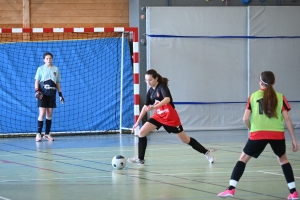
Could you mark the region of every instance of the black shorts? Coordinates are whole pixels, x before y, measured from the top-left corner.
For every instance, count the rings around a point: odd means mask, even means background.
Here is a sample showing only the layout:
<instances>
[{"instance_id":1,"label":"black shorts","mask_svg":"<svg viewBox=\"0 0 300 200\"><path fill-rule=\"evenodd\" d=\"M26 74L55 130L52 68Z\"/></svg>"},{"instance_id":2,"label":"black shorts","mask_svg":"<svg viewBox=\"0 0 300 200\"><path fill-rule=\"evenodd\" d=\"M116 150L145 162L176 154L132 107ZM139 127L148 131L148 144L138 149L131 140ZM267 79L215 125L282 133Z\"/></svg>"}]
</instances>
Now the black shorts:
<instances>
[{"instance_id":1,"label":"black shorts","mask_svg":"<svg viewBox=\"0 0 300 200\"><path fill-rule=\"evenodd\" d=\"M286 153L286 148L285 139L281 140L251 140L249 138L243 150L244 153L252 157L257 158L258 158L265 148L267 144L271 144L270 145L274 153L279 157L280 157Z\"/></svg>"},{"instance_id":2,"label":"black shorts","mask_svg":"<svg viewBox=\"0 0 300 200\"><path fill-rule=\"evenodd\" d=\"M54 96L55 97L51 96L46 96L44 95L42 99L38 100L38 107L49 108L56 108L56 97Z\"/></svg>"},{"instance_id":3,"label":"black shorts","mask_svg":"<svg viewBox=\"0 0 300 200\"><path fill-rule=\"evenodd\" d=\"M165 130L169 133L175 133L175 134L179 133L183 131L183 129L182 125L174 127L175 126L171 126L165 125L159 122L152 118L151 118L147 121L150 123L156 126L157 128L156 127L157 131L161 126L163 126Z\"/></svg>"}]
</instances>

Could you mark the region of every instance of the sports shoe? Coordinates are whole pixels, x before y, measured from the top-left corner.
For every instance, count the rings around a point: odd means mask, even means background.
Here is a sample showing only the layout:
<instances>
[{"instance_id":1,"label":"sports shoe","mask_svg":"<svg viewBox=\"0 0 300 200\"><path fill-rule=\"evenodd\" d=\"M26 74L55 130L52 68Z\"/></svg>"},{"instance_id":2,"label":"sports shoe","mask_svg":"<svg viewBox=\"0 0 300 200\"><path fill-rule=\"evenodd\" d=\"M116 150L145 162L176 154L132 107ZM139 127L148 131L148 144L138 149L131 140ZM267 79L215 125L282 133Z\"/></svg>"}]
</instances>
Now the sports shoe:
<instances>
[{"instance_id":1,"label":"sports shoe","mask_svg":"<svg viewBox=\"0 0 300 200\"><path fill-rule=\"evenodd\" d=\"M40 142L42 138L40 133L37 133L36 136L36 140L35 138L36 142Z\"/></svg>"},{"instance_id":2,"label":"sports shoe","mask_svg":"<svg viewBox=\"0 0 300 200\"><path fill-rule=\"evenodd\" d=\"M299 192L295 191L291 194L288 194L290 195L286 198L290 200L295 200L300 199L298 197L298 193Z\"/></svg>"},{"instance_id":3,"label":"sports shoe","mask_svg":"<svg viewBox=\"0 0 300 200\"><path fill-rule=\"evenodd\" d=\"M227 189L226 190L218 194L217 196L220 197L224 198L229 197L233 197L235 193L235 189L230 189L232 190Z\"/></svg>"},{"instance_id":4,"label":"sports shoe","mask_svg":"<svg viewBox=\"0 0 300 200\"><path fill-rule=\"evenodd\" d=\"M53 139L50 134L46 134L42 137L45 139L49 141L54 141L54 137Z\"/></svg>"},{"instance_id":5,"label":"sports shoe","mask_svg":"<svg viewBox=\"0 0 300 200\"><path fill-rule=\"evenodd\" d=\"M146 160L141 160L137 157L132 157L134 158L129 158L126 160L130 163L140 165L144 165L145 161Z\"/></svg>"},{"instance_id":6,"label":"sports shoe","mask_svg":"<svg viewBox=\"0 0 300 200\"><path fill-rule=\"evenodd\" d=\"M211 152L209 151L205 153L207 154L203 155L206 157L210 164L214 163L215 159Z\"/></svg>"}]
</instances>

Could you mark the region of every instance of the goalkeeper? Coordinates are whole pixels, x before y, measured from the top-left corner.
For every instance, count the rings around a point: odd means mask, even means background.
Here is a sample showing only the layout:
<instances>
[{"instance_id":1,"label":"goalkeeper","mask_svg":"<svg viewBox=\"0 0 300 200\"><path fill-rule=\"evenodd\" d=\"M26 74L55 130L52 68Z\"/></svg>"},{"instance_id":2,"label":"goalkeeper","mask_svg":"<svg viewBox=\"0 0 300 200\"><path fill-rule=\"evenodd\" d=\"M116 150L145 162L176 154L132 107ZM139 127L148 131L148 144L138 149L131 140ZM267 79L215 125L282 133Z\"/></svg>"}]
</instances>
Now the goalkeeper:
<instances>
[{"instance_id":1,"label":"goalkeeper","mask_svg":"<svg viewBox=\"0 0 300 200\"><path fill-rule=\"evenodd\" d=\"M39 67L38 68L35 77L35 96L38 101L39 112L38 121L38 132L36 136L36 142L41 141L43 135L41 135L44 122L44 118L46 117L46 126L45 133L43 138L49 141L54 141L54 137L51 137L50 130L51 129L53 109L56 108L56 92L57 90L62 104L64 103L64 99L62 95L60 82L61 80L61 76L58 67L52 64L53 56L50 52L46 52L43 56L44 62L45 64Z\"/></svg>"}]
</instances>

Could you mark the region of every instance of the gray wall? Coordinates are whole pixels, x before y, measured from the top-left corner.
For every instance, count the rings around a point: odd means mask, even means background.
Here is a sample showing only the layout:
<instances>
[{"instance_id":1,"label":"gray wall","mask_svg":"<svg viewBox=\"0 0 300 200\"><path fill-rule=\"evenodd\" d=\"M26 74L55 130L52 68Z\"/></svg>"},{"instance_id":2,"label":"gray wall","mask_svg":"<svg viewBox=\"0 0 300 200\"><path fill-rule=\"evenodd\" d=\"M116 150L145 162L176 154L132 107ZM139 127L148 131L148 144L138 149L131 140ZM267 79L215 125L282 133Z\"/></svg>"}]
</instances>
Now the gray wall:
<instances>
[{"instance_id":1,"label":"gray wall","mask_svg":"<svg viewBox=\"0 0 300 200\"><path fill-rule=\"evenodd\" d=\"M285 95L288 100L296 101L290 113L296 128L300 123L299 109L300 101L300 90L296 89L300 82L300 58L298 54L300 50L300 24L299 20L300 7L279 7L275 6L265 7L254 7L148 7L146 24L147 42L147 69L154 68L163 76L169 78L169 85L183 124L186 130L213 129L237 129L244 128L242 118L247 98L249 94L259 89L259 76L262 71L267 70L274 71L276 78L275 89ZM251 36L268 38L251 38ZM165 17L165 21L160 20Z\"/></svg>"},{"instance_id":2,"label":"gray wall","mask_svg":"<svg viewBox=\"0 0 300 200\"><path fill-rule=\"evenodd\" d=\"M164 0L129 0L129 20L130 26L135 26L139 28L139 39L146 39L145 32L146 34L146 21L140 18L141 15L146 13L144 8L151 7L174 7L178 6L199 7L228 7L226 8L235 7L262 6L276 6L280 7L285 6L300 6L300 1L285 0L283 1L279 0L269 1L265 1L253 0L248 4L242 4L241 0L234 0L226 1L222 2L221 0L216 1L216 0L207 1L201 0ZM140 55L139 55L141 79L140 84L140 97L141 107L145 100L145 96L147 88L143 80L144 79L143 74L147 71L146 45L140 44ZM146 19L149 17L146 15Z\"/></svg>"}]
</instances>

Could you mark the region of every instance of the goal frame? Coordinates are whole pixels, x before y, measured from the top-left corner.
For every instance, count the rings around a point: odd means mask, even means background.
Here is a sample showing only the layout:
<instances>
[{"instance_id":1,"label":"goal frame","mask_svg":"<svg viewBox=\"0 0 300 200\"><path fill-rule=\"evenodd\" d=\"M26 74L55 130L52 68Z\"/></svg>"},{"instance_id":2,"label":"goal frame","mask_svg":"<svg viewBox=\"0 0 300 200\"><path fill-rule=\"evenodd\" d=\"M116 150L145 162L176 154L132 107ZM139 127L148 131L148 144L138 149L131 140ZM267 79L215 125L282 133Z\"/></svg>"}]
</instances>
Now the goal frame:
<instances>
[{"instance_id":1,"label":"goal frame","mask_svg":"<svg viewBox=\"0 0 300 200\"><path fill-rule=\"evenodd\" d=\"M138 31L138 27L86 27L88 28L82 27L75 27L73 28L0 28L0 34L7 33L19 33L17 34L23 33L23 38L25 41L28 40L28 33L78 33L109 32L115 32L124 33L126 32L132 34L133 52L132 58L133 62L133 88L134 94L133 100L134 106L133 110L134 114L133 119L134 123L136 123L140 113L139 105L140 95L139 93L140 89L140 85L139 52ZM120 125L119 130L121 135L123 129L121 121L121 115L120 118ZM134 130L135 134L138 133L139 126ZM120 114L122 111L120 108Z\"/></svg>"}]
</instances>

